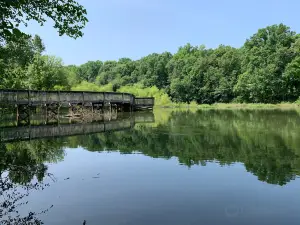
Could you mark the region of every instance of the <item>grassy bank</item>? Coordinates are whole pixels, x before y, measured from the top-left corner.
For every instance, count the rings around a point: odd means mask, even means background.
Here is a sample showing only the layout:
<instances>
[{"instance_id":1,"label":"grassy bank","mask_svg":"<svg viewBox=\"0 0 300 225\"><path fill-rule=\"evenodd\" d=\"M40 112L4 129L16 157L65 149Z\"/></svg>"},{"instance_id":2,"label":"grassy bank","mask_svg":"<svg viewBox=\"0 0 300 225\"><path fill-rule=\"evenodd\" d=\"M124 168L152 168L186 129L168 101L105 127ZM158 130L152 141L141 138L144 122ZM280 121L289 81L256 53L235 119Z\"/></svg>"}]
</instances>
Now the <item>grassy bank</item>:
<instances>
[{"instance_id":1,"label":"grassy bank","mask_svg":"<svg viewBox=\"0 0 300 225\"><path fill-rule=\"evenodd\" d=\"M253 103L225 103L205 104L198 104L194 103L190 104L182 103L169 103L171 104L161 105L157 104L156 103L155 108L168 108L172 109L177 108L182 109L186 108L186 109L190 108L191 109L300 109L300 104L296 103L285 103L273 104Z\"/></svg>"}]
</instances>

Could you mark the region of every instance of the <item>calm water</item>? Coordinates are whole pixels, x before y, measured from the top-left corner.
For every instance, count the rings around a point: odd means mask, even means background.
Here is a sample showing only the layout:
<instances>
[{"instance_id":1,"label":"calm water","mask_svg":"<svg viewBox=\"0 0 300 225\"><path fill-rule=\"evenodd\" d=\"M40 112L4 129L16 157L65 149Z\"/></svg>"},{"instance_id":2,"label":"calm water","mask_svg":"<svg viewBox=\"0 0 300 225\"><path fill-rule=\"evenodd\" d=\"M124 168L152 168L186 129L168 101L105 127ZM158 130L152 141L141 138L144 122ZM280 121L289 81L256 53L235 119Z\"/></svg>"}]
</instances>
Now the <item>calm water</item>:
<instances>
[{"instance_id":1,"label":"calm water","mask_svg":"<svg viewBox=\"0 0 300 225\"><path fill-rule=\"evenodd\" d=\"M9 221L9 217L17 224L38 224L42 222L46 224L85 224L122 225L138 225L169 224L173 225L264 224L300 224L300 134L300 113L296 111L284 111L208 110L210 111L184 112L160 111L155 113L133 114L130 118L107 121L106 132L89 134L86 128L81 130L86 134L80 135L22 141L13 140L13 136L20 138L7 121L1 131L0 162L1 181L0 186L0 224L15 224ZM9 134L6 129L12 129ZM39 131L35 135L43 133Z\"/></svg>"}]
</instances>

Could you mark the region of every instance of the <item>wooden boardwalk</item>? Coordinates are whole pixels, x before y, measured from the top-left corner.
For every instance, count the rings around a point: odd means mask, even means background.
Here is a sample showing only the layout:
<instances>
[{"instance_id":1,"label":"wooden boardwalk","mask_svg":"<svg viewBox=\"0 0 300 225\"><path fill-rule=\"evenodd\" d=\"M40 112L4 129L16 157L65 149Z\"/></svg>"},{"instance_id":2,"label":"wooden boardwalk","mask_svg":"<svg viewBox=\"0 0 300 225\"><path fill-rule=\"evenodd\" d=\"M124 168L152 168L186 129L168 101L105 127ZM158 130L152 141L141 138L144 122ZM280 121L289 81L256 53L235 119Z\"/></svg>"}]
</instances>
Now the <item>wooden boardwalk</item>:
<instances>
[{"instance_id":1,"label":"wooden boardwalk","mask_svg":"<svg viewBox=\"0 0 300 225\"><path fill-rule=\"evenodd\" d=\"M38 106L58 104L62 107L68 107L71 105L78 104L82 105L89 106L100 104L115 104L121 106L126 106L133 110L140 108L153 108L154 104L154 98L149 97L143 98L137 98L133 95L128 93L106 92L72 91L47 91L25 90L16 90L0 89L0 105L21 105Z\"/></svg>"},{"instance_id":2,"label":"wooden boardwalk","mask_svg":"<svg viewBox=\"0 0 300 225\"><path fill-rule=\"evenodd\" d=\"M7 107L16 108L17 119L20 123L29 124L30 120L31 111L35 111L37 107L43 108L46 112L48 118L57 118L60 108L69 108L69 115L74 116L81 116L86 114L94 113L103 114L105 110L112 111L112 110L129 112L141 109L153 109L154 103L154 98L150 97L142 98L137 98L133 95L128 93L106 92L73 91L47 91L25 90L14 90L0 89L0 110Z\"/></svg>"}]
</instances>

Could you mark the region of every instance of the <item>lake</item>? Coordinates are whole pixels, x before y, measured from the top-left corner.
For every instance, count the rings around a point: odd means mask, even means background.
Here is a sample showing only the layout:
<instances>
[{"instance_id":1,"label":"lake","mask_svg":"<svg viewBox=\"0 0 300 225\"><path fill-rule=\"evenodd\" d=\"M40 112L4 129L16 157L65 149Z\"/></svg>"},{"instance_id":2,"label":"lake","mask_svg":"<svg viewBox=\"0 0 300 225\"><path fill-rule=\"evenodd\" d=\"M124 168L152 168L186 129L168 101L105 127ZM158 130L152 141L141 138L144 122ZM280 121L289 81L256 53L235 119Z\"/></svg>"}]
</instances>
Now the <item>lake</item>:
<instances>
[{"instance_id":1,"label":"lake","mask_svg":"<svg viewBox=\"0 0 300 225\"><path fill-rule=\"evenodd\" d=\"M285 224L300 225L300 112L293 110L220 110L174 111L168 109L122 115L93 123L67 121L60 124L46 125L33 120L31 125L17 128L11 120L14 116L7 116L2 122L0 152L1 192L0 209L0 224L68 224L139 225L168 224L172 225L261 224L268 225Z\"/></svg>"}]
</instances>

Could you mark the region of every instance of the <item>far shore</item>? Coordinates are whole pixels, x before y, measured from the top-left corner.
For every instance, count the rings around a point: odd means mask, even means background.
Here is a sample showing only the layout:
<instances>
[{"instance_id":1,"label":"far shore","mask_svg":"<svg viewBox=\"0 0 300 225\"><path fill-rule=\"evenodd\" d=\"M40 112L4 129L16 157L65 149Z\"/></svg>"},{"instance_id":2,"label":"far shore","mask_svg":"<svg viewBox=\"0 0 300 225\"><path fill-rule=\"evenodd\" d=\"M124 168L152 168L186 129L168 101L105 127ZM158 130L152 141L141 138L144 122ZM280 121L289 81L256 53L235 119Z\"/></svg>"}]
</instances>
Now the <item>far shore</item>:
<instances>
[{"instance_id":1,"label":"far shore","mask_svg":"<svg viewBox=\"0 0 300 225\"><path fill-rule=\"evenodd\" d=\"M155 109L300 109L300 104L294 103L281 103L275 104L255 103L224 103L204 104L192 104L176 103L172 103L174 104L164 105L155 105Z\"/></svg>"}]
</instances>

